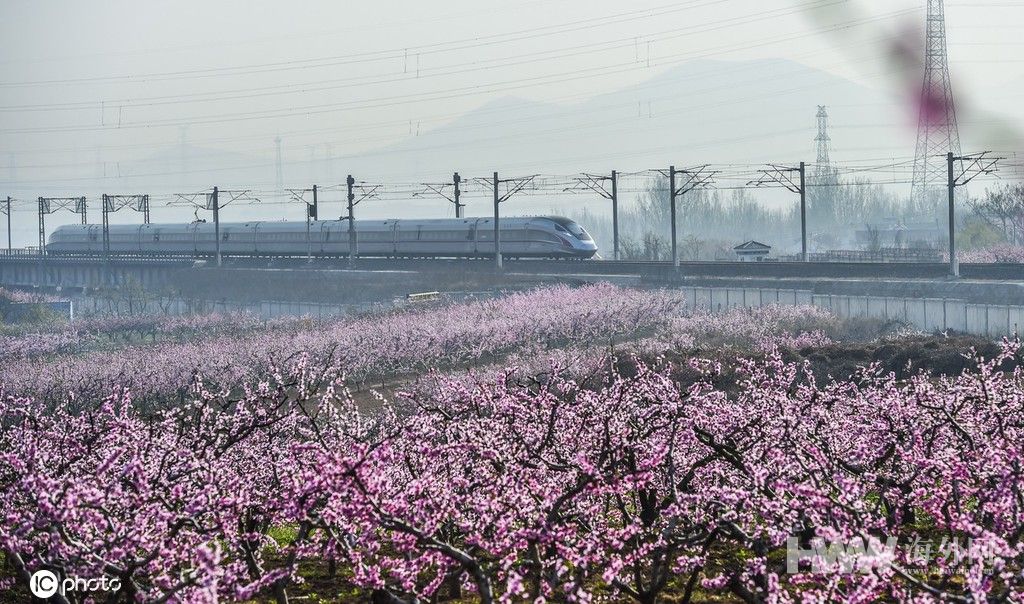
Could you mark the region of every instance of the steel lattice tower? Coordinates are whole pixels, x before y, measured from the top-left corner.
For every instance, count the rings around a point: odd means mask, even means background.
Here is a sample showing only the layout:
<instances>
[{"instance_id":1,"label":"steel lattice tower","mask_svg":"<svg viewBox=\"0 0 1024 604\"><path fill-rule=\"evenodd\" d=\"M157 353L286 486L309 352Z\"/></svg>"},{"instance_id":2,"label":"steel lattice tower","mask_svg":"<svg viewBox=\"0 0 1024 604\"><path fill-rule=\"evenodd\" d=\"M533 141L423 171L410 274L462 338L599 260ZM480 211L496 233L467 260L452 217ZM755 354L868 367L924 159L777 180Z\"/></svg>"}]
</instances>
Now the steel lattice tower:
<instances>
[{"instance_id":1,"label":"steel lattice tower","mask_svg":"<svg viewBox=\"0 0 1024 604\"><path fill-rule=\"evenodd\" d=\"M912 200L918 209L924 210L933 207L937 189L944 191L947 185L948 169L945 155L950 152L960 156L960 143L949 70L943 0L927 0L927 22L924 64L924 79L919 102L919 121L912 187Z\"/></svg>"},{"instance_id":2,"label":"steel lattice tower","mask_svg":"<svg viewBox=\"0 0 1024 604\"><path fill-rule=\"evenodd\" d=\"M831 139L828 133L828 117L826 106L818 106L817 119L818 133L815 139L817 147L817 159L813 177L813 184L829 186L837 184L837 174L830 161L830 143Z\"/></svg>"}]
</instances>

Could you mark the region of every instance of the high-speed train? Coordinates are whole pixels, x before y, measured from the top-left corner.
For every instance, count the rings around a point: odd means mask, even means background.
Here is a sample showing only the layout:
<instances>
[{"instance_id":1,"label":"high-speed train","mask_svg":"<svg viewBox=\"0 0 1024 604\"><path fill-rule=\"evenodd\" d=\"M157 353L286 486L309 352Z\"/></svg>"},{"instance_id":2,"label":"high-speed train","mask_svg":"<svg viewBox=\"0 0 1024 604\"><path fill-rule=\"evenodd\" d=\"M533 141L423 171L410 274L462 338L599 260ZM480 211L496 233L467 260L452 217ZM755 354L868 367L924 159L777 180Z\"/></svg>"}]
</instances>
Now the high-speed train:
<instances>
[{"instance_id":1,"label":"high-speed train","mask_svg":"<svg viewBox=\"0 0 1024 604\"><path fill-rule=\"evenodd\" d=\"M495 252L493 218L458 218L450 219L355 221L356 254L360 256L389 257L493 257ZM349 221L314 221L307 228L306 222L253 222L220 224L220 250L222 255L249 256L302 256L308 253L319 256L347 256L349 252ZM500 249L504 257L589 258L596 254L597 247L591 236L577 223L567 218L555 216L501 218L500 223ZM109 244L111 253L123 255L208 256L215 254L215 225L206 221L186 224L109 225ZM49 235L46 254L65 255L94 255L103 253L103 233L101 225L62 225Z\"/></svg>"}]
</instances>

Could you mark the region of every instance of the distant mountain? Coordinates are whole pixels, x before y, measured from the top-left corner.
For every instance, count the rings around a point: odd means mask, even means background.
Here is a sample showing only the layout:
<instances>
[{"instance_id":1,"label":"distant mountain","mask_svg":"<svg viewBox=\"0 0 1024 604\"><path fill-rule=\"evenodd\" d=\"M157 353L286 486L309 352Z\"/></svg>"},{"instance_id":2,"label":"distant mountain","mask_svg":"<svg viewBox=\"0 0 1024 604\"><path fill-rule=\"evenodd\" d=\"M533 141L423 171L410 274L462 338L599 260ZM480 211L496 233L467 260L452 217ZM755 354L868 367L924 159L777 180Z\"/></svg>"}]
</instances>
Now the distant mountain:
<instances>
[{"instance_id":1,"label":"distant mountain","mask_svg":"<svg viewBox=\"0 0 1024 604\"><path fill-rule=\"evenodd\" d=\"M910 122L899 103L874 90L826 72L787 60L718 61L698 60L679 65L638 84L628 86L573 104L542 103L514 97L497 98L446 124L375 150L333 159L329 171L322 161L310 163L295 157L286 158L285 183L322 182L327 174L338 182L346 172L371 181L377 174L405 173L409 179L446 180L456 170L466 177L487 175L496 170L505 175L621 171L712 163L815 162L816 111L819 105L827 105L831 117L832 161L912 155L914 134L904 127ZM144 188L185 190L205 188L216 182L269 188L276 180L272 155L257 156L178 146L121 169L131 182L147 182ZM411 201L399 210L367 204L361 215L437 215L439 200ZM545 211L565 207L562 200L533 198L516 203L517 211ZM274 207L249 210L246 215L265 217L280 215Z\"/></svg>"},{"instance_id":2,"label":"distant mountain","mask_svg":"<svg viewBox=\"0 0 1024 604\"><path fill-rule=\"evenodd\" d=\"M645 82L601 95L575 105L553 105L508 98L491 102L446 125L362 156L345 159L355 170L378 171L381 160L398 161L408 172L445 174L458 168L465 173L487 173L491 171L536 172L625 169L697 163L725 163L759 161L814 161L817 105L828 105L834 128L831 133L836 159L878 156L881 147L884 156L910 139L899 125L907 122L898 104L884 95L837 76L790 61L768 60L734 62L701 60L680 65Z\"/></svg>"},{"instance_id":3,"label":"distant mountain","mask_svg":"<svg viewBox=\"0 0 1024 604\"><path fill-rule=\"evenodd\" d=\"M165 148L136 162L121 165L121 177L127 183L150 190L173 190L183 192L205 189L217 183L234 186L260 182L273 182L275 173L273 161L266 158L228 151L186 145Z\"/></svg>"}]
</instances>

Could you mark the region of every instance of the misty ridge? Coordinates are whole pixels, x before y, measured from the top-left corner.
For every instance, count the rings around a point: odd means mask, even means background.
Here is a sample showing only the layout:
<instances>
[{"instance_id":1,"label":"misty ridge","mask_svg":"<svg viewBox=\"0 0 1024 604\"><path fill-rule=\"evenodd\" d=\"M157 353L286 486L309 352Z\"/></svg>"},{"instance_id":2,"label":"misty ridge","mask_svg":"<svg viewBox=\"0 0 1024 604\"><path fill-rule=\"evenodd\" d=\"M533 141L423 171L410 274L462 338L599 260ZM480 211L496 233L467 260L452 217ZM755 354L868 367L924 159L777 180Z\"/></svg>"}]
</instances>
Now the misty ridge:
<instances>
[{"instance_id":1,"label":"misty ridge","mask_svg":"<svg viewBox=\"0 0 1024 604\"><path fill-rule=\"evenodd\" d=\"M457 170L466 175L499 170L516 176L539 164L563 171L628 166L647 168L665 164L750 163L778 159L815 161L814 111L819 104L828 107L833 162L870 155L883 160L884 148L899 156L913 144L907 109L890 95L790 60L765 59L744 61L696 60L674 67L646 81L573 104L542 103L508 96L486 103L440 127L424 130L411 121L409 137L397 143L351 155L338 154L330 144L308 145L304 154L281 157L283 183L336 184L353 174L364 180L410 174L438 180ZM95 195L114 188L160 192L203 190L215 185L270 188L276 186L274 140L245 153L191 144L184 129L179 144L139 157L133 151L112 162L99 150L94 165L60 170L58 181L103 182L103 188L85 187ZM693 190L680 201L678 231L684 260L732 259L732 245L754 238L787 255L799 251L799 218L796 198L778 190ZM808 203L811 250L860 249L896 244L878 240L872 229L891 229L898 224L912 224L928 232L901 243L921 248L935 248L943 218L938 199L933 207L912 207L902 173L893 172L891 185L865 178L841 181L835 190L810 189ZM646 191L623 195L620 231L622 258L664 260L669 256L667 184L652 179ZM612 255L611 210L604 201L576 194L522 198L504 206L507 215L567 214L589 228L606 258ZM413 199L400 204L367 202L360 213L367 218L452 216L452 208L438 202ZM272 204L225 209L225 220L302 220L301 211ZM187 218L185 209L156 207L155 220L180 221ZM38 179L59 175L55 172L13 167L8 171ZM488 204L468 199L467 215L488 215ZM324 196L324 219L345 209ZM113 222L132 220L115 214Z\"/></svg>"},{"instance_id":2,"label":"misty ridge","mask_svg":"<svg viewBox=\"0 0 1024 604\"><path fill-rule=\"evenodd\" d=\"M485 175L494 169L510 175L526 174L535 165L550 166L551 171L644 168L692 164L814 160L814 112L819 104L829 107L833 162L880 153L876 149L892 149L895 156L913 144L905 107L887 94L787 59L740 61L697 60L678 65L646 81L572 104L541 103L508 96L488 102L442 126L427 130L410 122L410 135L398 143L350 155L341 154L328 144L308 145L304 153L282 155L283 183L319 183L323 186L342 182L349 173L363 180L412 175L438 180L458 171L465 175ZM11 167L15 177L104 184L85 186L93 194L114 189L177 192L220 186L273 188L276 184L274 140L256 144L246 153L190 144L184 129L179 143L139 157L137 152L95 153L95 163L58 171ZM680 236L693 237L682 253L693 258L714 259L741 239L758 238L787 254L800 246L796 200L784 192L753 190L708 192L697 190L680 200ZM900 203L905 186L844 187L810 204L814 247L854 246L850 229L897 220L933 222L936 217ZM651 181L649 191L622 195L622 237L647 250L627 254L663 260L669 217L662 184ZM508 216L541 213L570 214L592 230L607 258L611 252L610 207L601 200L576 194L520 198L504 207ZM361 215L368 218L451 216L451 206L415 199L400 204L368 202L361 207ZM302 220L301 212L272 204L225 209L224 220ZM188 211L154 207L154 220L181 221ZM468 199L467 215L488 215L488 204ZM343 206L324 196L325 218L343 212ZM131 217L113 216L112 221L130 221Z\"/></svg>"}]
</instances>

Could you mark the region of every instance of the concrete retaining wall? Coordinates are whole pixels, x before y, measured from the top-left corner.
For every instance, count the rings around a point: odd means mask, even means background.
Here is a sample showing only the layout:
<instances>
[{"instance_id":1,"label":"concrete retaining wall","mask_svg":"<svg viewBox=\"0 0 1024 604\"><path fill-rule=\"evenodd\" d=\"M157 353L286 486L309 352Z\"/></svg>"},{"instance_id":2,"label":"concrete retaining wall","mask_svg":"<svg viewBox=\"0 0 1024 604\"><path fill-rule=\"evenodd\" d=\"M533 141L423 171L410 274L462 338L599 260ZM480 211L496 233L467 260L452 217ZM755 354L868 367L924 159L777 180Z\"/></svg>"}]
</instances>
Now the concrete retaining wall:
<instances>
[{"instance_id":1,"label":"concrete retaining wall","mask_svg":"<svg viewBox=\"0 0 1024 604\"><path fill-rule=\"evenodd\" d=\"M971 304L961 300L926 298L905 298L876 296L818 295L810 291L763 288L727 288L683 287L683 291L690 305L721 311L732 308L752 308L772 304L795 305L811 305L828 309L841 318L869 318L905 321L915 328L928 332L954 331L996 338L1015 335L1024 324L1024 306Z\"/></svg>"}]
</instances>

